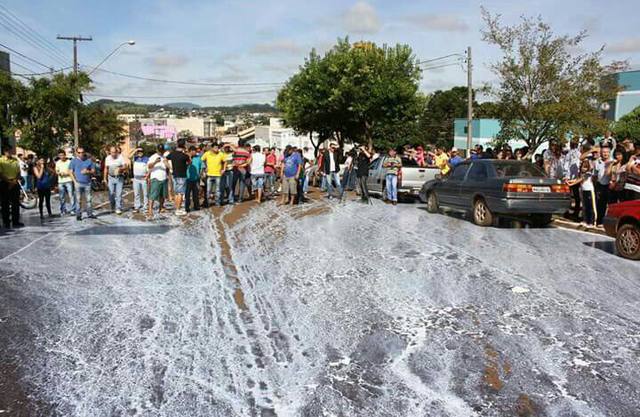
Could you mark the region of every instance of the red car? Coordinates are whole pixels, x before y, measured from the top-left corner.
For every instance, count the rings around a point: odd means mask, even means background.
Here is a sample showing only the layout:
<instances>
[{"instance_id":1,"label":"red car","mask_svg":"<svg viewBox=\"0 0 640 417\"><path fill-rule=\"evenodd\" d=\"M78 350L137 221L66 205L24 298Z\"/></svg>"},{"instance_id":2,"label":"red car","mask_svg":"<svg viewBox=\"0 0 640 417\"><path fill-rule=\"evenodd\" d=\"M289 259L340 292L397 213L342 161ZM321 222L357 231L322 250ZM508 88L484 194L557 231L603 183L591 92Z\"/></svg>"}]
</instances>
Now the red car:
<instances>
[{"instance_id":1,"label":"red car","mask_svg":"<svg viewBox=\"0 0 640 417\"><path fill-rule=\"evenodd\" d=\"M640 260L640 200L633 200L609 205L606 216L603 220L604 229L608 235L616 238L615 242L617 251L620 256L630 259L636 260Z\"/></svg>"}]
</instances>

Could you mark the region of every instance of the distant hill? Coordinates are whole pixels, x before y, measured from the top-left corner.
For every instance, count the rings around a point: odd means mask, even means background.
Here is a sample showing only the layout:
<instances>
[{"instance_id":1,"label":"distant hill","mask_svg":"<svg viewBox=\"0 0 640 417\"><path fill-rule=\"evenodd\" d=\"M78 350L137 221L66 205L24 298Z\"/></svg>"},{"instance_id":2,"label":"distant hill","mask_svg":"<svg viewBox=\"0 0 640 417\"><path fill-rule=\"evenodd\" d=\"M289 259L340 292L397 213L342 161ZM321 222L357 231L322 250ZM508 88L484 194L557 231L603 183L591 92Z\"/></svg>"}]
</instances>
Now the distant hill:
<instances>
[{"instance_id":1,"label":"distant hill","mask_svg":"<svg viewBox=\"0 0 640 417\"><path fill-rule=\"evenodd\" d=\"M171 108L188 110L195 109L200 109L201 106L193 103L185 102L177 102L175 103L168 103L163 106L165 108Z\"/></svg>"},{"instance_id":2,"label":"distant hill","mask_svg":"<svg viewBox=\"0 0 640 417\"><path fill-rule=\"evenodd\" d=\"M151 104L143 104L124 101L116 101L108 99L100 99L91 103L90 106L102 106L113 110L121 114L145 114L163 109L169 111L174 110L178 113L184 113L193 109L208 112L218 112L232 115L246 113L270 113L274 114L279 113L273 105L267 103L263 104L258 103L229 106L212 106L202 107L196 104L190 103L168 103L163 105Z\"/></svg>"}]
</instances>

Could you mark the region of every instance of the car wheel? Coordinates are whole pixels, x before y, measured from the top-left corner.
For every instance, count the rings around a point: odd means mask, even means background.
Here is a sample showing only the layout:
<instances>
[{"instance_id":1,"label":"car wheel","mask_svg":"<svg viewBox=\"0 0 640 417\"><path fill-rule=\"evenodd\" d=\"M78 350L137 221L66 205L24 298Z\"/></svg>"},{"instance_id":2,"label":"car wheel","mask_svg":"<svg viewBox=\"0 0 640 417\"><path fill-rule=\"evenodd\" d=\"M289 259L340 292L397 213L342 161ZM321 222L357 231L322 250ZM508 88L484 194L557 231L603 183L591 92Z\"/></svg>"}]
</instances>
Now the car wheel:
<instances>
[{"instance_id":1,"label":"car wheel","mask_svg":"<svg viewBox=\"0 0 640 417\"><path fill-rule=\"evenodd\" d=\"M439 205L438 201L437 196L434 191L428 193L427 198L427 211L430 213L437 213L439 210Z\"/></svg>"},{"instance_id":2,"label":"car wheel","mask_svg":"<svg viewBox=\"0 0 640 417\"><path fill-rule=\"evenodd\" d=\"M492 213L486 203L483 199L479 198L474 202L472 217L473 215L473 222L477 225L485 227L490 226L493 224L494 217Z\"/></svg>"},{"instance_id":3,"label":"car wheel","mask_svg":"<svg viewBox=\"0 0 640 417\"><path fill-rule=\"evenodd\" d=\"M615 244L619 255L626 258L634 260L640 260L640 227L632 224L625 224L618 229Z\"/></svg>"}]
</instances>

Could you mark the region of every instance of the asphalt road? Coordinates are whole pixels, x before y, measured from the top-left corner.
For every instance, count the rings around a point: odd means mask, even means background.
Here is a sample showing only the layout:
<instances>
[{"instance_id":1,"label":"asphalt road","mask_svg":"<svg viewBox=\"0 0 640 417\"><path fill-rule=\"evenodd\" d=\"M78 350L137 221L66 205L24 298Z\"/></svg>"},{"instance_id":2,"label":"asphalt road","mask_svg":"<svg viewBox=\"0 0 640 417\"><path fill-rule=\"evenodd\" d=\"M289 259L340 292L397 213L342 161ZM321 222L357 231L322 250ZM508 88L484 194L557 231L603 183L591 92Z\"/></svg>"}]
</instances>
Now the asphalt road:
<instances>
[{"instance_id":1,"label":"asphalt road","mask_svg":"<svg viewBox=\"0 0 640 417\"><path fill-rule=\"evenodd\" d=\"M110 216L79 223L71 218L53 220L45 226L30 226L20 232L0 235L0 335L0 407L4 415L83 416L638 416L640 408L640 263L615 257L610 238L561 229L479 228L462 219L426 213L419 205L387 206L375 200L374 205L313 203L302 208L279 208L272 203L198 214L180 221L172 217L152 222Z\"/></svg>"}]
</instances>

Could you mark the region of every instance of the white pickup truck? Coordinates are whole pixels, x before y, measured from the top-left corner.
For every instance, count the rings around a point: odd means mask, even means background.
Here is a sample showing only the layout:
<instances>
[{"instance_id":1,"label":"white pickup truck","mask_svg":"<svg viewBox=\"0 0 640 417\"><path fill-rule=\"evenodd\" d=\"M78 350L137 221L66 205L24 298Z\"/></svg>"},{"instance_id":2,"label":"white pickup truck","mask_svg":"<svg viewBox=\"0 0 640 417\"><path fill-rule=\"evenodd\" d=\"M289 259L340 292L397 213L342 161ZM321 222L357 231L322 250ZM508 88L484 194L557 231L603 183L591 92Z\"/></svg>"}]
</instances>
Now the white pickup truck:
<instances>
[{"instance_id":1,"label":"white pickup truck","mask_svg":"<svg viewBox=\"0 0 640 417\"><path fill-rule=\"evenodd\" d=\"M435 176L440 173L440 169L433 167L421 167L413 160L402 157L402 168L398 180L398 196L415 197L417 198L423 184L427 181L435 179ZM383 167L385 160L389 157L385 155L378 158L371 162L369 170L369 174L367 183L370 194L385 197L386 183L385 185L386 169Z\"/></svg>"}]
</instances>

